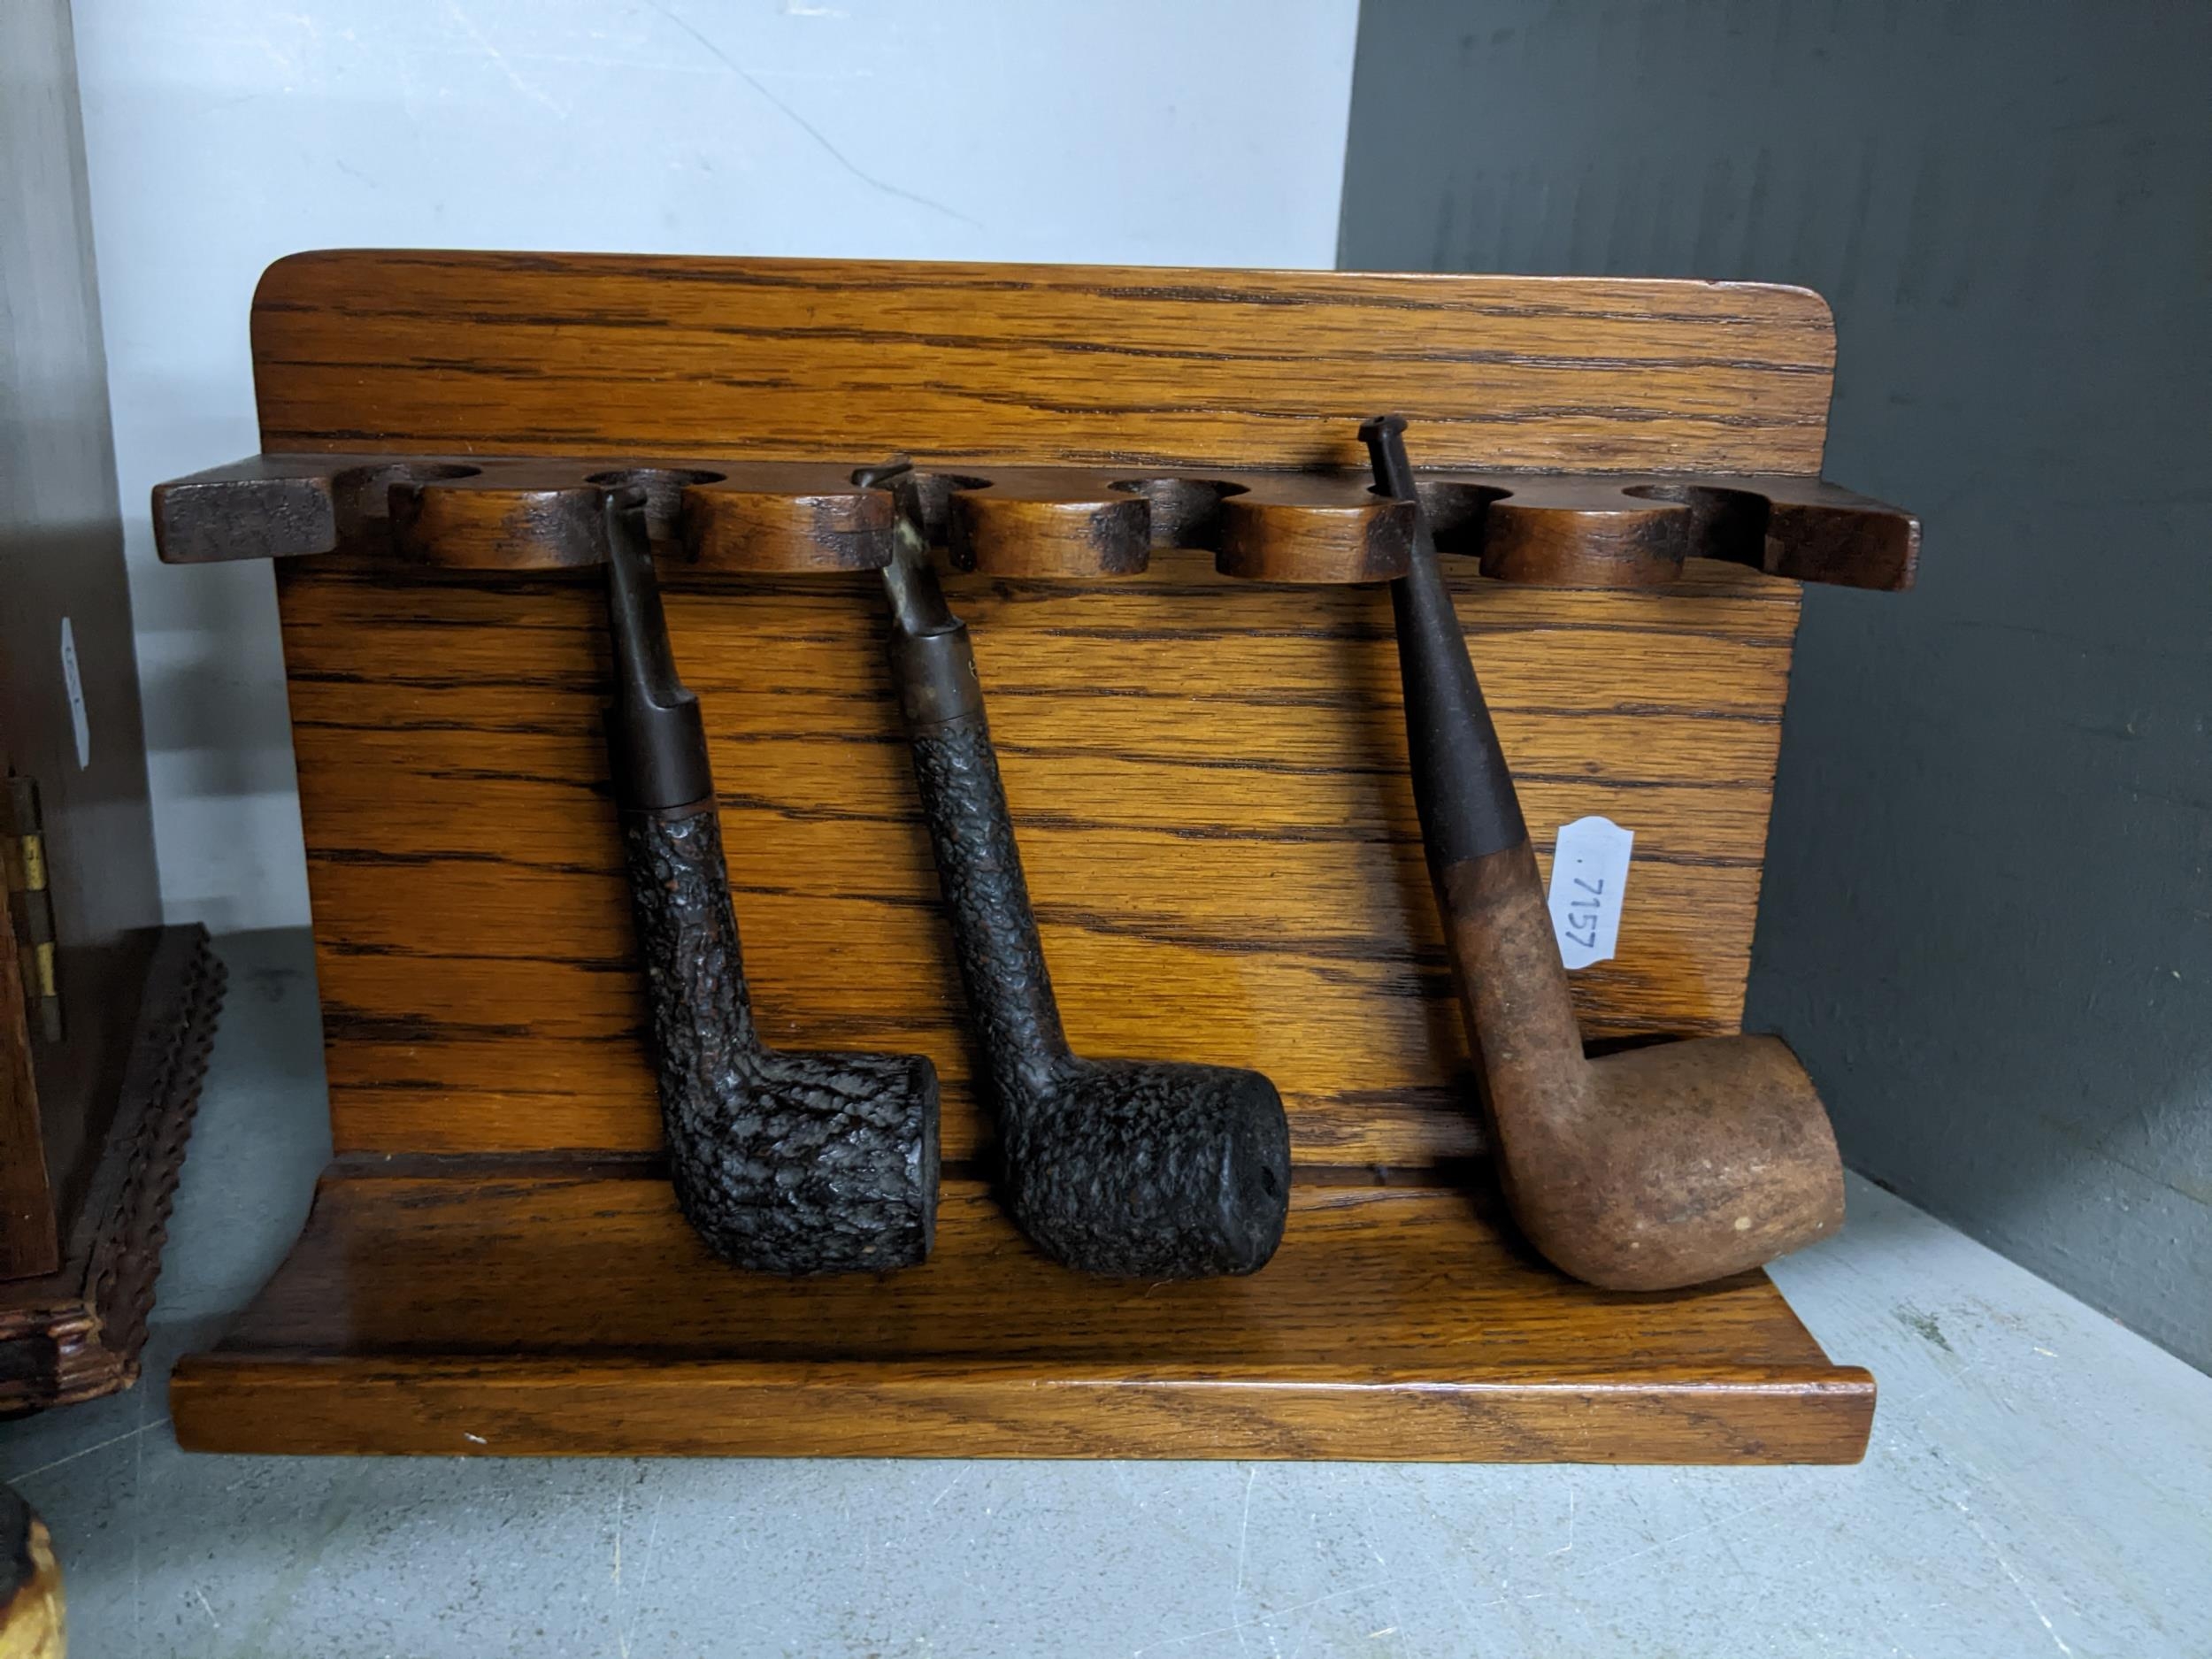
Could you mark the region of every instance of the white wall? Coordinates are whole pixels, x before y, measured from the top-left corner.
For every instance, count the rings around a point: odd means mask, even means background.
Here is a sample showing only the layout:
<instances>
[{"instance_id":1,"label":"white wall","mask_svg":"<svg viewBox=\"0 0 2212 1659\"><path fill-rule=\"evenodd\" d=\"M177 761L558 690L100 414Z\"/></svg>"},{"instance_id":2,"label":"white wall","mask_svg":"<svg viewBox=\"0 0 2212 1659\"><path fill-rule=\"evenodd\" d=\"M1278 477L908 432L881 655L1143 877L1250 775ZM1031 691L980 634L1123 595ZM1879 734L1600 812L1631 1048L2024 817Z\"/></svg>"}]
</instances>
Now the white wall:
<instances>
[{"instance_id":1,"label":"white wall","mask_svg":"<svg viewBox=\"0 0 2212 1659\"><path fill-rule=\"evenodd\" d=\"M1041 0L294 0L285 6L240 0L76 0L78 57L118 465L129 545L165 900L171 917L230 929L303 923L307 908L271 580L265 565L165 569L154 562L145 503L151 484L256 449L247 329L250 294L267 263L303 248L367 245L1325 266L1333 261L1357 0L1116 0L1110 6Z\"/></svg>"}]
</instances>

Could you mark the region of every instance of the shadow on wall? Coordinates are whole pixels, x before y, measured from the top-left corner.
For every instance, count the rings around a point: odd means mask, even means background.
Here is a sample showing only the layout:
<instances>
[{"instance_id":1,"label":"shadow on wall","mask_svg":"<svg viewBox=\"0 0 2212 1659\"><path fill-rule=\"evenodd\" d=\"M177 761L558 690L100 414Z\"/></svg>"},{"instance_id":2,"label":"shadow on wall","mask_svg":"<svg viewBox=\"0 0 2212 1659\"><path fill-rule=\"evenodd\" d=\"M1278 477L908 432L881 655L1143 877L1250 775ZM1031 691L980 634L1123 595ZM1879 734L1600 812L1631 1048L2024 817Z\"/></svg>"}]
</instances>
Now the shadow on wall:
<instances>
[{"instance_id":1,"label":"shadow on wall","mask_svg":"<svg viewBox=\"0 0 2212 1659\"><path fill-rule=\"evenodd\" d=\"M1839 481L1916 509L1926 520L1921 588L1904 596L1809 590L1785 736L1747 1024L1787 1035L1820 1083L1852 1164L2209 1370L2212 1362L2212 597L2200 533L2212 417L2212 268L2203 204L2212 183L2212 126L2201 118L2212 12L2201 8L1964 3L1939 7L1490 4L1471 29L1463 6L1403 0L1363 10L1340 260L1344 266L1771 280L1815 287L1835 308L1840 357L1827 469Z\"/></svg>"},{"instance_id":2,"label":"shadow on wall","mask_svg":"<svg viewBox=\"0 0 2212 1659\"><path fill-rule=\"evenodd\" d=\"M305 917L308 904L291 739L270 565L255 562L140 569L134 572L134 591L159 589L137 636L150 779L161 801L157 826L164 856L164 900L167 914L203 920L218 933L250 926L267 914Z\"/></svg>"}]
</instances>

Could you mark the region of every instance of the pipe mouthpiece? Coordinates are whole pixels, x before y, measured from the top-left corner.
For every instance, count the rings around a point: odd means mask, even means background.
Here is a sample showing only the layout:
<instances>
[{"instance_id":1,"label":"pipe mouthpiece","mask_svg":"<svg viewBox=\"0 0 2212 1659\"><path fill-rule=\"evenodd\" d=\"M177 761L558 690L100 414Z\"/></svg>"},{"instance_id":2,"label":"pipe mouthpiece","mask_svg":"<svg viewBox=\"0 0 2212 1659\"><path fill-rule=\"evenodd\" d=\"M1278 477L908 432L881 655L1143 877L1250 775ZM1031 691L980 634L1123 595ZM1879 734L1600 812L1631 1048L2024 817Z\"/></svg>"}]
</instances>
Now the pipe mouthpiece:
<instances>
[{"instance_id":1,"label":"pipe mouthpiece","mask_svg":"<svg viewBox=\"0 0 2212 1659\"><path fill-rule=\"evenodd\" d=\"M626 486L609 489L603 501L603 524L606 542L610 634L614 664L614 696L606 718L611 773L618 804L628 810L665 810L711 799L714 787L697 699L682 685L676 668L650 549L642 488Z\"/></svg>"},{"instance_id":2,"label":"pipe mouthpiece","mask_svg":"<svg viewBox=\"0 0 2212 1659\"><path fill-rule=\"evenodd\" d=\"M1414 477L1402 438L1408 423L1403 416L1390 414L1370 419L1360 426L1359 436L1369 450L1376 489L1395 499L1418 501Z\"/></svg>"},{"instance_id":3,"label":"pipe mouthpiece","mask_svg":"<svg viewBox=\"0 0 2212 1659\"><path fill-rule=\"evenodd\" d=\"M887 488L900 477L910 474L913 471L911 458L901 453L882 463L856 468L850 475L850 481L856 488Z\"/></svg>"}]
</instances>

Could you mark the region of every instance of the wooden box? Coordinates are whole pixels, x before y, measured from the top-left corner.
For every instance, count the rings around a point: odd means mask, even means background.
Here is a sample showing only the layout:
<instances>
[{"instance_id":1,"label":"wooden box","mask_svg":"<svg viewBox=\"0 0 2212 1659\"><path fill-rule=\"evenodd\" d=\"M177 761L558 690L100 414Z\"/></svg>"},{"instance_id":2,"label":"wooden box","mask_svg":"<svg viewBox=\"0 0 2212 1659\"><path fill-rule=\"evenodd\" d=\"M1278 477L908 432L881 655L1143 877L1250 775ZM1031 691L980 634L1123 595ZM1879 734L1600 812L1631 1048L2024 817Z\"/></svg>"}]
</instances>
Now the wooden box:
<instances>
[{"instance_id":1,"label":"wooden box","mask_svg":"<svg viewBox=\"0 0 2212 1659\"><path fill-rule=\"evenodd\" d=\"M1575 978L1591 1039L1733 1032L1740 1022L1801 577L1901 588L1917 544L1911 519L1817 482L1834 342L1826 307L1802 289L1677 282L340 251L288 258L264 277L252 319L265 455L156 492L165 557L276 556L338 1149L292 1257L219 1346L181 1364L171 1389L181 1442L227 1451L1100 1455L1742 1462L1855 1460L1871 1420L1872 1379L1827 1361L1762 1273L1686 1293L1612 1294L1565 1280L1520 1246L1489 1196L1465 1051L1408 787L1387 591L1394 520L1365 488L1359 419L1402 411L1452 551L1517 548L1546 580L1491 580L1454 558L1458 607L1543 854L1556 825L1602 812L1638 837L1619 956ZM1047 951L1076 1049L1256 1065L1288 1103L1299 1182L1281 1254L1253 1279L1166 1286L1080 1279L1035 1256L995 1209L964 1012L884 659L879 584L840 565L856 523L848 472L897 450L938 477L952 603L971 625ZM650 480L678 659L705 708L748 972L764 1038L779 1046L925 1051L942 1075L947 1181L936 1255L886 1280L780 1282L719 1266L680 1219L657 1162L660 1129L602 734L603 596L583 532L608 472ZM1693 555L1675 580L1652 575L1651 549Z\"/></svg>"}]
</instances>

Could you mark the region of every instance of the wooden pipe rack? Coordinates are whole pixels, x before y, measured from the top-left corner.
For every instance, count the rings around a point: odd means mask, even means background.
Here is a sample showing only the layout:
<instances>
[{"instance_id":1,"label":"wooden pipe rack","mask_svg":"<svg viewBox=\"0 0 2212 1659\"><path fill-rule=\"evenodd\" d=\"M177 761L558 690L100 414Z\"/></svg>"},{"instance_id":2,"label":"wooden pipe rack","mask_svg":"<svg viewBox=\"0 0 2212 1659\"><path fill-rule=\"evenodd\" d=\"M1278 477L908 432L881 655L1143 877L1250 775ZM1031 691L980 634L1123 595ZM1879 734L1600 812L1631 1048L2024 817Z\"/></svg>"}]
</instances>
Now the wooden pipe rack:
<instances>
[{"instance_id":1,"label":"wooden pipe rack","mask_svg":"<svg viewBox=\"0 0 2212 1659\"><path fill-rule=\"evenodd\" d=\"M1582 1030L1599 1042L1737 1030L1801 582L1909 586L1916 522L1818 479L1833 330L1815 296L1757 285L526 255L325 252L273 266L254 304L264 455L160 487L154 516L165 560L277 559L339 1153L293 1255L221 1342L180 1364L171 1391L181 1442L223 1451L1308 1457L1729 1462L1852 1461L1866 1445L1873 1380L1827 1360L1761 1272L1678 1294L1615 1294L1568 1281L1526 1250L1488 1196L1466 1062L1407 788L1385 582L1404 566L1409 514L1366 488L1357 420L1392 409L1415 419L1427 503L1532 826L1606 811L1639 833L1620 956L1574 977ZM990 1144L879 646L890 497L850 485L854 466L913 451L954 605L970 622L1063 1012L1079 1048L1257 1066L1279 1083L1293 1122L1294 1214L1280 1254L1253 1279L1160 1286L1081 1279L1030 1251L989 1196ZM683 1225L666 1187L598 722L604 673L593 521L610 479L646 486L680 661L705 705L748 969L778 1045L927 1051L943 1076L945 1183L936 1255L888 1279L780 1282L719 1267Z\"/></svg>"},{"instance_id":2,"label":"wooden pipe rack","mask_svg":"<svg viewBox=\"0 0 2212 1659\"><path fill-rule=\"evenodd\" d=\"M595 565L603 557L595 526L603 488L618 482L645 487L655 540L680 546L680 568L704 576L873 571L888 563L893 511L887 490L855 488L840 465L682 460L275 454L210 470L158 487L155 513L164 560L182 563L361 550L427 570L539 572ZM926 469L919 473L928 530L956 571L1039 580L1142 574L1156 549L1210 552L1221 576L1298 585L1387 582L1405 570L1411 511L1373 495L1365 473L1340 471L1122 470L995 466L983 473ZM1573 474L1431 471L1420 484L1441 551L1474 556L1486 578L1539 586L1647 588L1678 582L1689 558L1724 560L1791 580L1889 590L1909 587L1917 554L1917 523L1909 515L1813 478Z\"/></svg>"}]
</instances>

